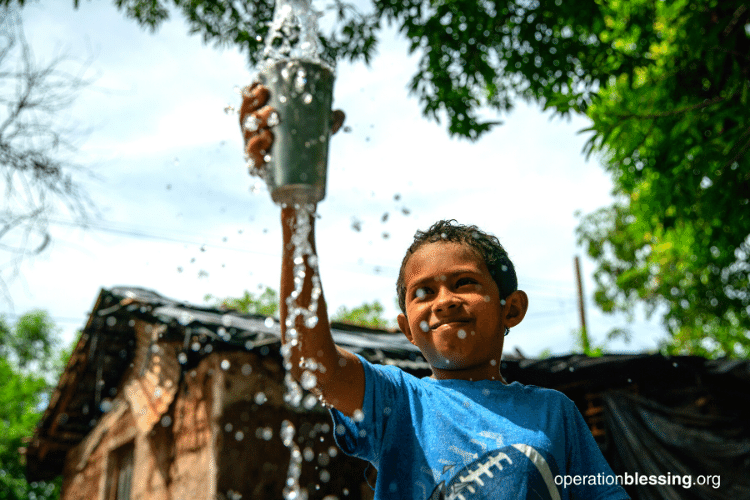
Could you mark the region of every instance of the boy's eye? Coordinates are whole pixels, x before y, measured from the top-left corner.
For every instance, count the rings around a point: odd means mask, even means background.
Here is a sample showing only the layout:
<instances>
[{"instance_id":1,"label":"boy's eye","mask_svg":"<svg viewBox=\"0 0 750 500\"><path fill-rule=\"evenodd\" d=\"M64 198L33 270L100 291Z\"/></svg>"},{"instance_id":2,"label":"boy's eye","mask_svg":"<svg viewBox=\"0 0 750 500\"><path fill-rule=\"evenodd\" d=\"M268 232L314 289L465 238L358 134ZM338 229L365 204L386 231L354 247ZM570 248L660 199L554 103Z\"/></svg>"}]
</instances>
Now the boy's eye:
<instances>
[{"instance_id":1,"label":"boy's eye","mask_svg":"<svg viewBox=\"0 0 750 500\"><path fill-rule=\"evenodd\" d=\"M414 294L416 299L422 299L429 293L429 289L425 287L421 287L417 289L416 289Z\"/></svg>"},{"instance_id":2,"label":"boy's eye","mask_svg":"<svg viewBox=\"0 0 750 500\"><path fill-rule=\"evenodd\" d=\"M478 283L475 279L467 277L463 277L463 278L458 279L456 283L456 287L460 287L466 285L475 285Z\"/></svg>"}]
</instances>

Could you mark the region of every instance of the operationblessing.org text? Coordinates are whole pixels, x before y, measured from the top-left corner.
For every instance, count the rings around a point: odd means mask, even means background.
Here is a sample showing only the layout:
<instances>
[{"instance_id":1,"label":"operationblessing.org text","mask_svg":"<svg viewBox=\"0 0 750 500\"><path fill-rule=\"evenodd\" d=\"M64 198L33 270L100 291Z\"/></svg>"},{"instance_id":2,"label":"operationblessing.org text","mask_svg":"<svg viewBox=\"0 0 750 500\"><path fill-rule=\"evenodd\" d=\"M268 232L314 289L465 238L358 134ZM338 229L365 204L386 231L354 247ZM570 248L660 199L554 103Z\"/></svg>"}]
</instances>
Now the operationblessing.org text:
<instances>
[{"instance_id":1,"label":"operationblessing.org text","mask_svg":"<svg viewBox=\"0 0 750 500\"><path fill-rule=\"evenodd\" d=\"M696 476L688 475L680 475L668 473L665 475L659 475L641 474L637 472L631 474L627 472L623 474L613 475L608 475L600 473L595 475L561 475L555 476L554 481L556 485L566 487L574 485L611 485L615 484L622 485L661 485L680 486L686 490L694 486L709 486L717 490L720 486L720 475L700 475Z\"/></svg>"}]
</instances>

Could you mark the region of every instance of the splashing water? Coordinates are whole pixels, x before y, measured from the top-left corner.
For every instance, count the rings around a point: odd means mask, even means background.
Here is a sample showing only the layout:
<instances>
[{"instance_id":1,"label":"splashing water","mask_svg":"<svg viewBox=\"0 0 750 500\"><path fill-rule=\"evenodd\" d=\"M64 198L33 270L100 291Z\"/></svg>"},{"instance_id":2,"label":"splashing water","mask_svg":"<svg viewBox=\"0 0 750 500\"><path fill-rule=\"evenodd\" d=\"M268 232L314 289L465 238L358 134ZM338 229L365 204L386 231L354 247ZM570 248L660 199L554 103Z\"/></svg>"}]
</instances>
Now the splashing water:
<instances>
[{"instance_id":1,"label":"splashing water","mask_svg":"<svg viewBox=\"0 0 750 500\"><path fill-rule=\"evenodd\" d=\"M291 376L291 349L303 342L296 327L299 318L307 328L313 328L318 322L317 313L318 305L322 290L318 270L317 259L310 241L311 226L310 222L315 212L315 205L302 206L296 205L296 217L292 224L292 243L293 277L294 288L289 296L285 298L287 308L285 341L281 349L286 371L284 380L286 389L285 401L295 407L303 406L309 409L311 401L309 396L303 400L303 388L309 390L316 386L316 376L313 372L322 368L312 359L300 361L305 370L301 377L302 386ZM290 450L290 460L284 495L284 500L303 500L307 498L307 491L299 485L303 457L298 447L293 441L295 429L292 423L285 421L282 425L281 436L284 443ZM300 306L298 300L302 293L308 266L312 272L312 288L310 302L307 307Z\"/></svg>"},{"instance_id":2,"label":"splashing water","mask_svg":"<svg viewBox=\"0 0 750 500\"><path fill-rule=\"evenodd\" d=\"M293 289L289 297L282 297L287 307L284 342L281 349L285 371L285 402L295 408L311 409L315 403L315 396L305 395L303 389L314 390L317 380L314 371L325 371L313 360L300 360L304 369L301 387L291 374L291 350L302 342L297 324L313 329L318 323L317 310L322 291L318 272L317 259L310 242L311 218L315 213L315 203L323 198L325 187L325 171L330 113L334 66L333 61L325 60L318 36L318 20L322 14L311 7L311 0L276 0L274 15L265 41L264 60L258 69L263 83L271 89L271 99L268 104L278 110L267 120L267 125L275 130L274 151L266 151L266 168L258 168L249 161L250 172L268 183L272 199L278 203L294 203L298 213L292 227L293 263ZM285 420L280 428L280 437L290 452L289 468L283 494L284 500L306 500L309 492L299 484L303 456L294 439L296 430L292 423ZM311 272L312 290L309 305L305 308L298 304L308 272ZM300 130L310 134L299 134L302 142L315 140L315 147L303 148L288 140ZM256 118L248 117L242 125L244 131L255 132L261 123ZM304 107L305 112L295 119L292 110L295 105ZM263 429L262 437L270 439L270 429ZM264 403L264 397L256 397L256 404ZM319 115L326 116L325 120L310 119ZM296 187L309 183L314 189ZM278 187L295 186L287 192ZM319 163L324 167L322 173L316 170ZM304 166L295 164L301 159ZM295 177L297 170L304 173Z\"/></svg>"},{"instance_id":3,"label":"splashing water","mask_svg":"<svg viewBox=\"0 0 750 500\"><path fill-rule=\"evenodd\" d=\"M321 55L322 51L318 38L318 20L322 14L311 7L311 0L277 0L272 21L266 40L264 55L270 62L274 62L286 59L299 59L312 62L323 63Z\"/></svg>"},{"instance_id":4,"label":"splashing water","mask_svg":"<svg viewBox=\"0 0 750 500\"><path fill-rule=\"evenodd\" d=\"M307 499L307 491L299 486L299 478L301 474L301 470L303 457L298 445L294 441L296 430L293 424L289 420L284 420L281 427L280 436L284 445L290 449L290 459L286 483L283 494L285 500L303 500Z\"/></svg>"}]
</instances>

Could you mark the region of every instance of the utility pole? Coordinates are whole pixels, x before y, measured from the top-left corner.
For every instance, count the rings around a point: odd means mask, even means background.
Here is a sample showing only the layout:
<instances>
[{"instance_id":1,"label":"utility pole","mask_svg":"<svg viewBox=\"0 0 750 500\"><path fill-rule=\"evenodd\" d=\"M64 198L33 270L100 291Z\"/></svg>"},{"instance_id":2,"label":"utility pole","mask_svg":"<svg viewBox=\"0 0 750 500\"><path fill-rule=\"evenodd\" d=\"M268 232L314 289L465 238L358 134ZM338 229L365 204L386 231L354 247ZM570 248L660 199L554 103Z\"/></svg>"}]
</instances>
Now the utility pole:
<instances>
[{"instance_id":1,"label":"utility pole","mask_svg":"<svg viewBox=\"0 0 750 500\"><path fill-rule=\"evenodd\" d=\"M577 283L578 299L580 318L581 343L585 354L590 353L590 345L587 333L584 302L580 265L580 260L578 256L575 256L574 260L574 264Z\"/></svg>"}]
</instances>

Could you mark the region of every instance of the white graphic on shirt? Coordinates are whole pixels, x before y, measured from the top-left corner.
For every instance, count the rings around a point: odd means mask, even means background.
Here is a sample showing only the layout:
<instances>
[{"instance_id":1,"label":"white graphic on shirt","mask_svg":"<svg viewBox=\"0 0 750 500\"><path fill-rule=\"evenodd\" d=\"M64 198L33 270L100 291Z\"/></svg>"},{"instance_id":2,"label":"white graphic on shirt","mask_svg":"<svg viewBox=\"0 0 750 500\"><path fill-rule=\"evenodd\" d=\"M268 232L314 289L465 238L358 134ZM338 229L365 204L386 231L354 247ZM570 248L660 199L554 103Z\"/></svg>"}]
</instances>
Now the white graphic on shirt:
<instances>
[{"instance_id":1,"label":"white graphic on shirt","mask_svg":"<svg viewBox=\"0 0 750 500\"><path fill-rule=\"evenodd\" d=\"M513 444L512 446L528 457L532 461L539 471L547 486L552 500L560 500L559 492L555 485L553 475L547 462L539 452L530 446L525 444Z\"/></svg>"},{"instance_id":2,"label":"white graphic on shirt","mask_svg":"<svg viewBox=\"0 0 750 500\"><path fill-rule=\"evenodd\" d=\"M509 465L513 463L511 459L505 453L499 452L496 454L490 455L489 459L482 463L478 463L476 469L470 469L467 474L459 477L461 482L459 491L465 488L472 493L476 492L474 483L479 486L484 486L484 482L481 476L485 475L490 478L494 477L492 469L494 467L500 472L503 468L501 463L504 459ZM460 500L465 500L462 494L459 493L456 498Z\"/></svg>"},{"instance_id":3,"label":"white graphic on shirt","mask_svg":"<svg viewBox=\"0 0 750 500\"><path fill-rule=\"evenodd\" d=\"M494 432L488 431L483 431L478 434L481 437L487 438L495 440L495 444L497 448L502 447L504 442L502 435Z\"/></svg>"},{"instance_id":4,"label":"white graphic on shirt","mask_svg":"<svg viewBox=\"0 0 750 500\"><path fill-rule=\"evenodd\" d=\"M449 447L449 450L456 454L461 456L465 463L469 463L473 461L478 459L478 455L476 453L472 453L464 451L454 445Z\"/></svg>"},{"instance_id":5,"label":"white graphic on shirt","mask_svg":"<svg viewBox=\"0 0 750 500\"><path fill-rule=\"evenodd\" d=\"M527 444L514 444L492 451L488 451L456 472L450 480L440 482L429 497L430 500L459 500L511 498L519 500L560 500L561 496L554 482L554 473L553 468L539 451ZM440 461L447 465L443 472L448 472L455 466L461 465ZM516 477L520 473L524 477ZM464 451L464 456L470 455Z\"/></svg>"},{"instance_id":6,"label":"white graphic on shirt","mask_svg":"<svg viewBox=\"0 0 750 500\"><path fill-rule=\"evenodd\" d=\"M444 465L443 466L442 474L444 474L448 471L453 468L457 465L455 462L453 462L443 459L439 459L438 462Z\"/></svg>"},{"instance_id":7,"label":"white graphic on shirt","mask_svg":"<svg viewBox=\"0 0 750 500\"><path fill-rule=\"evenodd\" d=\"M487 446L485 443L475 439L471 439L470 442L479 445L482 449L482 453L486 452Z\"/></svg>"}]
</instances>

